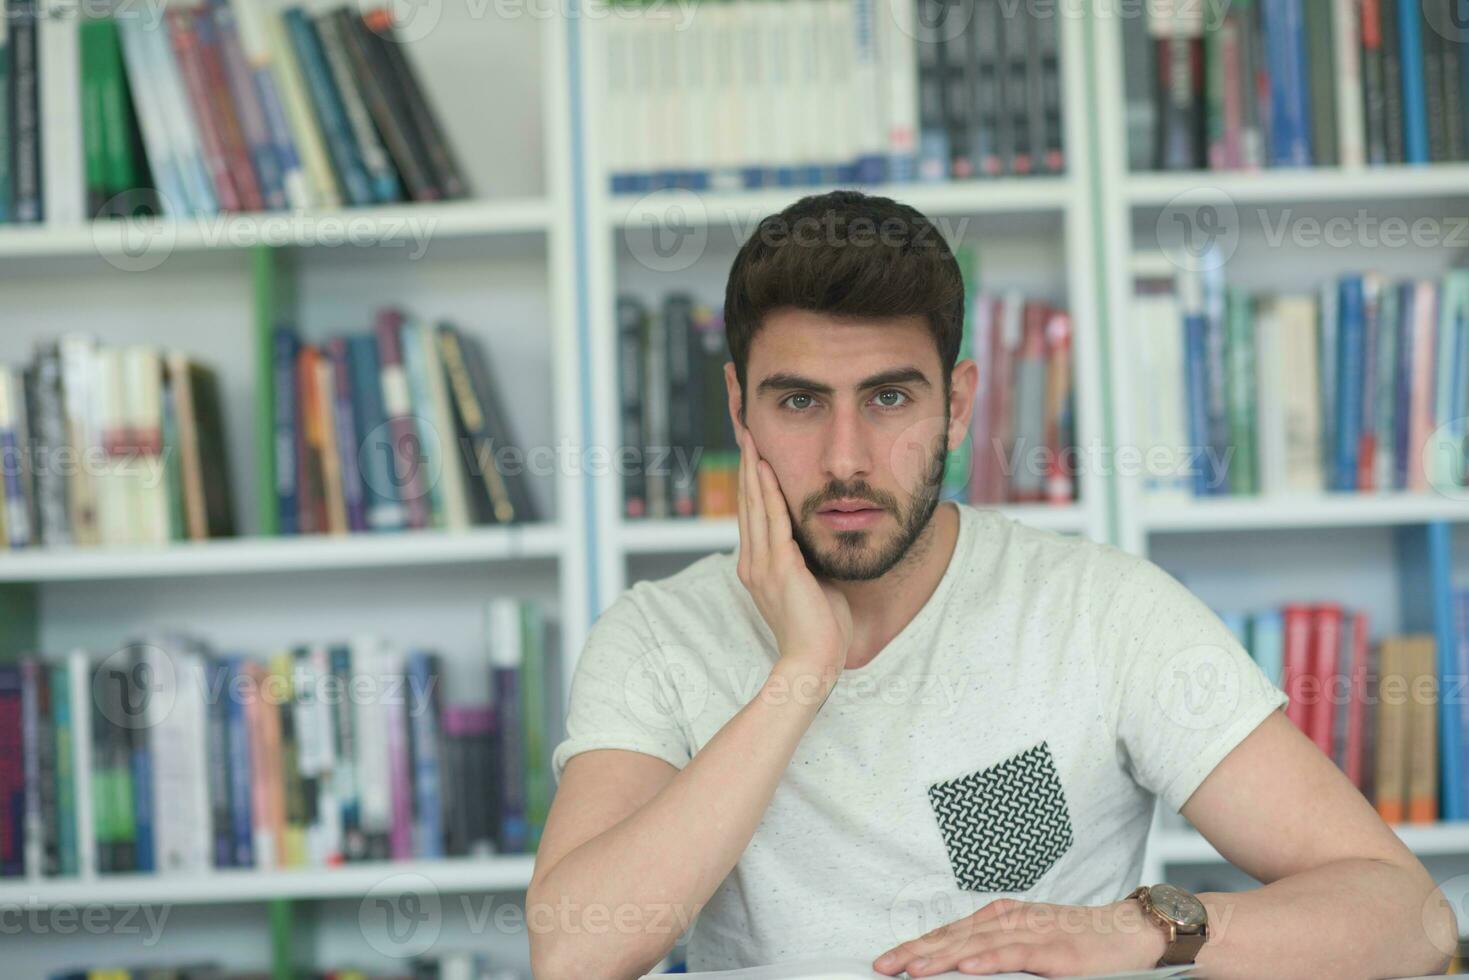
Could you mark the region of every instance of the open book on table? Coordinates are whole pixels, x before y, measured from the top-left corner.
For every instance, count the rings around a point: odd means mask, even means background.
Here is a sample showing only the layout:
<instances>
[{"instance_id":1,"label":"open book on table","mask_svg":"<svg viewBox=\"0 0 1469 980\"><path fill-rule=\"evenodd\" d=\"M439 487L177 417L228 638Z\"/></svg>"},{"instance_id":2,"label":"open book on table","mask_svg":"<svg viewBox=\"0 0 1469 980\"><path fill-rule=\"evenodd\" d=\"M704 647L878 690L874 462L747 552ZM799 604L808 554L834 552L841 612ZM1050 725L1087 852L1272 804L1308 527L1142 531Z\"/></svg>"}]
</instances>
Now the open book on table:
<instances>
[{"instance_id":1,"label":"open book on table","mask_svg":"<svg viewBox=\"0 0 1469 980\"><path fill-rule=\"evenodd\" d=\"M697 972L682 974L683 980L894 980L887 975L876 972L871 967L871 961L856 958L828 957L787 962L725 971ZM1205 975L1197 966L1174 966L1127 973L1088 976L1085 980L1205 980ZM1022 972L984 975L991 980L1032 980L1038 975ZM922 980L974 980L975 974L948 972ZM664 980L665 974L647 974L641 980ZM1084 980L1078 976L1064 980Z\"/></svg>"}]
</instances>

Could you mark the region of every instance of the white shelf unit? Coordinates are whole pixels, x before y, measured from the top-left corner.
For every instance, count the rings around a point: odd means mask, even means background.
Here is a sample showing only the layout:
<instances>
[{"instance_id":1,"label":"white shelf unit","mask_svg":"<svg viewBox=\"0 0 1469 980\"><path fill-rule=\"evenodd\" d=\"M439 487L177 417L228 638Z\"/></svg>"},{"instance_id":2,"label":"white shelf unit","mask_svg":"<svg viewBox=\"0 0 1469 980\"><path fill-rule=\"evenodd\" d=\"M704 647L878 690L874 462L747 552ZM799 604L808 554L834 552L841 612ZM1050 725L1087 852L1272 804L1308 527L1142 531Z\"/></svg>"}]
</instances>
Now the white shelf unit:
<instances>
[{"instance_id":1,"label":"white shelf unit","mask_svg":"<svg viewBox=\"0 0 1469 980\"><path fill-rule=\"evenodd\" d=\"M1111 436L1115 447L1136 446L1134 396L1150 379L1136 376L1129 339L1133 253L1159 249L1166 224L1202 205L1224 215L1228 247L1227 280L1256 290L1305 291L1348 270L1378 270L1395 277L1436 275L1456 262L1459 248L1375 245L1365 233L1346 246L1325 241L1320 229L1326 220L1445 217L1444 204L1469 207L1469 167L1462 164L1225 172L1129 172L1123 77L1121 17L1143 15L1102 6L1094 9L1097 198L1107 315ZM1469 503L1433 494L1391 492L1151 501L1144 496L1139 475L1119 473L1114 483L1118 545L1157 561L1215 609L1240 611L1275 606L1290 599L1332 598L1369 613L1373 638L1401 627L1400 577L1392 533L1399 525L1469 521ZM1159 804L1149 844L1144 880L1215 881L1226 863L1202 837ZM1395 827L1408 845L1435 869L1442 862L1469 858L1469 824Z\"/></svg>"},{"instance_id":2,"label":"white shelf unit","mask_svg":"<svg viewBox=\"0 0 1469 980\"><path fill-rule=\"evenodd\" d=\"M689 290L702 301L721 307L729 264L758 219L825 187L797 187L728 192L657 191L644 194L611 194L602 123L604 19L586 18L582 24L581 100L583 105L588 235L585 293L588 312L592 443L618 446L615 299L624 290L651 301L676 288ZM966 244L976 251L981 289L1022 288L1026 294L1064 303L1072 315L1078 446L1101 441L1103 434L1099 330L1093 302L1097 287L1087 170L1084 26L1077 18L1060 17L1066 170L1063 176L860 186L862 190L906 202L928 215L951 245ZM738 538L735 518L654 520L624 519L622 485L615 473L594 480L595 615L605 609L630 582L670 574L708 553L733 550ZM1109 536L1105 481L1090 469L1082 474L1078 504L1004 508L1014 516L1043 527L1105 539ZM654 229L686 229L689 250L670 262L648 260L650 235Z\"/></svg>"},{"instance_id":3,"label":"white shelf unit","mask_svg":"<svg viewBox=\"0 0 1469 980\"><path fill-rule=\"evenodd\" d=\"M576 311L576 252L566 19L507 15L477 4L451 2L397 14L434 20L404 41L475 196L451 202L202 218L0 228L0 359L28 361L34 342L78 330L110 344L140 343L182 349L217 369L221 382L238 538L146 548L45 549L0 552L0 640L53 653L83 647L106 653L151 630L179 629L198 634L218 649L261 654L300 643L342 641L366 631L441 654L445 703L487 702L490 684L483 623L484 601L497 594L536 599L558 623L564 678L568 681L588 626L585 499L576 452L583 446ZM295 323L306 340L371 329L374 309L391 302L430 322L445 317L482 342L517 440L524 447L550 450L529 480L542 521L519 526L332 536L260 537L254 398L256 308L266 284L293 298ZM513 855L285 870L220 870L194 876L130 875L0 882L0 903L11 909L149 905L170 914L161 945L146 947L126 929L60 937L52 930L26 931L7 942L7 974L35 977L76 965L217 960L233 970L268 968L266 905L272 899L313 899L304 957L324 968L350 963L381 973L402 970L401 952L370 913L367 898L414 890L443 904L436 924L452 948L476 947L528 972L525 933L476 919L468 894L520 905L534 858Z\"/></svg>"}]
</instances>

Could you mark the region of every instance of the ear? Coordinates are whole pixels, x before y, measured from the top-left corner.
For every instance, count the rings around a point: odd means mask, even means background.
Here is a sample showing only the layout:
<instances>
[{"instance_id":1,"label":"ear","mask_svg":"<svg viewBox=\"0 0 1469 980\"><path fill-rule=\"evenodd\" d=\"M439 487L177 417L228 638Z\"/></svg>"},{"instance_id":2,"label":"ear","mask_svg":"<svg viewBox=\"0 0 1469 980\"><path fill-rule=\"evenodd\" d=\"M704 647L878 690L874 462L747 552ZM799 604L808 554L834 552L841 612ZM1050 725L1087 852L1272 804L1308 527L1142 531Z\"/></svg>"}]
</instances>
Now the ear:
<instances>
[{"instance_id":1,"label":"ear","mask_svg":"<svg viewBox=\"0 0 1469 980\"><path fill-rule=\"evenodd\" d=\"M978 371L976 362L970 357L957 361L951 376L949 403L950 420L947 435L947 447L951 451L961 445L969 431L977 395Z\"/></svg>"},{"instance_id":2,"label":"ear","mask_svg":"<svg viewBox=\"0 0 1469 980\"><path fill-rule=\"evenodd\" d=\"M740 432L745 426L741 418L743 407L743 399L733 361L725 362L724 370L727 392L728 409L735 432Z\"/></svg>"}]
</instances>

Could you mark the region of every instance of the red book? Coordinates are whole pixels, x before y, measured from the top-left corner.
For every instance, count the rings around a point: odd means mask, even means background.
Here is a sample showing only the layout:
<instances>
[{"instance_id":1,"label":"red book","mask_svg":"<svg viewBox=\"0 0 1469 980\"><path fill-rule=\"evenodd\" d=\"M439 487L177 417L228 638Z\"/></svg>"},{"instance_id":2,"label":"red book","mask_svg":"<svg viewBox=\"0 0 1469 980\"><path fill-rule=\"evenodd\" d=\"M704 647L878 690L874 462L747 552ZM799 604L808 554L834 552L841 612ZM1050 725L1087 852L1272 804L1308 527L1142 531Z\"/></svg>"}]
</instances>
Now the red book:
<instances>
[{"instance_id":1,"label":"red book","mask_svg":"<svg viewBox=\"0 0 1469 980\"><path fill-rule=\"evenodd\" d=\"M1365 612L1359 611L1352 616L1351 629L1352 667L1350 676L1345 761L1344 772L1357 788L1365 793L1366 789L1365 773L1367 768L1366 743L1368 663L1369 656L1368 617Z\"/></svg>"},{"instance_id":2,"label":"red book","mask_svg":"<svg viewBox=\"0 0 1469 980\"><path fill-rule=\"evenodd\" d=\"M1283 608L1284 638L1282 687L1290 699L1286 711L1287 717L1303 732L1309 733L1309 713L1312 706L1307 702L1313 698L1307 679L1311 673L1312 609L1308 606L1291 604Z\"/></svg>"},{"instance_id":3,"label":"red book","mask_svg":"<svg viewBox=\"0 0 1469 980\"><path fill-rule=\"evenodd\" d=\"M217 126L191 14L187 8L173 8L165 12L172 44L199 136L202 155L214 186L220 211L241 211L241 202L226 155L221 134Z\"/></svg>"},{"instance_id":4,"label":"red book","mask_svg":"<svg viewBox=\"0 0 1469 980\"><path fill-rule=\"evenodd\" d=\"M1307 712L1308 727L1306 732L1328 758L1333 758L1333 736L1336 702L1343 692L1342 685L1336 683L1343 622L1343 610L1338 604L1327 603L1314 606L1311 639L1313 651L1310 657L1310 672L1313 677L1316 694Z\"/></svg>"},{"instance_id":5,"label":"red book","mask_svg":"<svg viewBox=\"0 0 1469 980\"><path fill-rule=\"evenodd\" d=\"M215 117L226 163L236 183L241 207L248 211L264 210L264 202L250 157L246 140L235 110L224 69L212 15L208 8L193 9L196 44L211 111Z\"/></svg>"}]
</instances>

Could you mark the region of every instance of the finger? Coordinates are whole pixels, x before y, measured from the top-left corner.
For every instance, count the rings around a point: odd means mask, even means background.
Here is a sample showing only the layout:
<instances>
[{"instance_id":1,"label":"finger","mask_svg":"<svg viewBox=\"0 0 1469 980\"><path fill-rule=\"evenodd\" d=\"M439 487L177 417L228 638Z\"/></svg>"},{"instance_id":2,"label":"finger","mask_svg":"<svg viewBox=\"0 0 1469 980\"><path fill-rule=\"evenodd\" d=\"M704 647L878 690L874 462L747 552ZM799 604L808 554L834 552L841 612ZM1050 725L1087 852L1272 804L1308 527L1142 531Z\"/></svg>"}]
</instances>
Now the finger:
<instances>
[{"instance_id":1,"label":"finger","mask_svg":"<svg viewBox=\"0 0 1469 980\"><path fill-rule=\"evenodd\" d=\"M748 513L749 499L744 487L749 463L749 453L745 452L744 431L742 426L736 436L740 448L737 481L737 517L739 537L737 568L741 581L745 580L749 570L749 520Z\"/></svg>"},{"instance_id":2,"label":"finger","mask_svg":"<svg viewBox=\"0 0 1469 980\"><path fill-rule=\"evenodd\" d=\"M1076 972L1066 965L1067 954L1055 943L1019 940L993 947L976 954L964 954L950 969L963 973L984 975L1005 972L1024 972L1047 976L1065 975Z\"/></svg>"},{"instance_id":3,"label":"finger","mask_svg":"<svg viewBox=\"0 0 1469 980\"><path fill-rule=\"evenodd\" d=\"M769 539L776 546L783 546L784 542L792 538L791 522L786 500L771 466L768 461L760 460L757 465L759 472L763 495L766 505Z\"/></svg>"},{"instance_id":4,"label":"finger","mask_svg":"<svg viewBox=\"0 0 1469 980\"><path fill-rule=\"evenodd\" d=\"M766 516L764 498L760 486L758 464L760 460L751 434L746 427L743 434L743 451L749 455L750 463L746 470L744 485L749 500L748 515L748 530L750 535L752 570L761 567L768 555L768 520Z\"/></svg>"},{"instance_id":5,"label":"finger","mask_svg":"<svg viewBox=\"0 0 1469 980\"><path fill-rule=\"evenodd\" d=\"M991 934L958 942L909 964L907 970L912 977L925 977L952 971L989 973L997 972L1036 971L1039 963L1045 959L1040 952L1043 948L1054 945L1037 936L1007 937ZM967 971L963 970L963 964L972 964Z\"/></svg>"}]
</instances>

